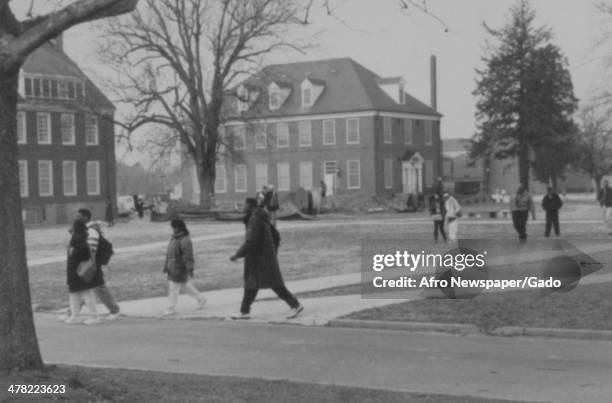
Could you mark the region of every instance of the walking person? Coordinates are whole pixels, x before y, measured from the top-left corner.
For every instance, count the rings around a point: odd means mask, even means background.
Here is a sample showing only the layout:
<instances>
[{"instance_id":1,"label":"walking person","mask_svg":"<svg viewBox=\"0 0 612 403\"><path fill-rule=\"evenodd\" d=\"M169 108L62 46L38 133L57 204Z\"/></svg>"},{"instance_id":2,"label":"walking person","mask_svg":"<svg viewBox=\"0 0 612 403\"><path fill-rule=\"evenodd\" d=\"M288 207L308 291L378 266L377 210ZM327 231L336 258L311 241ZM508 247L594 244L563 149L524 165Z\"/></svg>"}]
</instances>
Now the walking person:
<instances>
[{"instance_id":1,"label":"walking person","mask_svg":"<svg viewBox=\"0 0 612 403\"><path fill-rule=\"evenodd\" d=\"M78 270L81 263L89 262L92 256L87 241L88 233L87 228L84 222L79 220L75 220L71 229L71 238L68 247L66 273L69 292L69 298L70 312L68 317L62 318L67 324L74 324L81 323L81 307L84 302L90 312L90 316L82 322L86 324L95 324L100 322L96 308L96 297L93 289L104 284L104 280L100 268L96 267L93 276L88 282L79 275Z\"/></svg>"},{"instance_id":2,"label":"walking person","mask_svg":"<svg viewBox=\"0 0 612 403\"><path fill-rule=\"evenodd\" d=\"M277 212L279 209L279 204L278 195L274 188L273 184L269 184L266 192L264 195L263 200L260 205L269 213L270 221L273 226L276 226L276 222Z\"/></svg>"},{"instance_id":3,"label":"walking person","mask_svg":"<svg viewBox=\"0 0 612 403\"><path fill-rule=\"evenodd\" d=\"M277 257L277 248L272 231L273 227L269 221L268 213L263 208L259 207L256 198L247 198L245 202L245 217L246 235L244 244L230 258L231 262L244 257L244 292L239 316L231 317L235 319L249 319L251 306L255 299L259 289L270 288L291 307L291 312L286 319L295 318L303 311L303 307L285 286L281 273Z\"/></svg>"},{"instance_id":4,"label":"walking person","mask_svg":"<svg viewBox=\"0 0 612 403\"><path fill-rule=\"evenodd\" d=\"M113 205L110 197L106 199L105 214L105 218L107 223L109 227L114 226L114 218Z\"/></svg>"},{"instance_id":5,"label":"walking person","mask_svg":"<svg viewBox=\"0 0 612 403\"><path fill-rule=\"evenodd\" d=\"M458 220L461 216L461 207L457 200L447 192L444 192L443 196L444 200L444 206L445 210L446 220L448 224L448 239L451 241L457 241L458 225Z\"/></svg>"},{"instance_id":6,"label":"walking person","mask_svg":"<svg viewBox=\"0 0 612 403\"><path fill-rule=\"evenodd\" d=\"M91 220L92 214L90 210L86 209L79 209L77 215L76 219L85 223L87 228L87 242L91 253L95 258L99 242L102 233L99 225ZM107 320L116 320L120 314L120 308L103 281L101 285L97 286L94 290L97 297L106 307L110 312L106 319ZM103 279L103 273L102 266L99 262L95 262L100 271Z\"/></svg>"},{"instance_id":7,"label":"walking person","mask_svg":"<svg viewBox=\"0 0 612 403\"><path fill-rule=\"evenodd\" d=\"M546 214L545 233L545 238L550 236L551 227L553 227L556 236L560 236L559 221L559 216L558 214L563 204L562 200L556 191L551 187L547 187L547 194L543 197L541 205Z\"/></svg>"},{"instance_id":8,"label":"walking person","mask_svg":"<svg viewBox=\"0 0 612 403\"><path fill-rule=\"evenodd\" d=\"M603 217L604 223L609 231L608 235L612 235L612 189L609 185L609 181L607 179L603 181L603 186L599 193L598 198L601 207L603 211Z\"/></svg>"},{"instance_id":9,"label":"walking person","mask_svg":"<svg viewBox=\"0 0 612 403\"><path fill-rule=\"evenodd\" d=\"M202 297L191 281L194 273L194 260L192 243L185 222L181 219L173 219L170 224L173 232L168 245L165 263L163 273L167 273L168 285L168 294L169 304L163 315L168 316L176 313L176 307L181 290L184 290L197 301L198 309L202 309L206 303L206 298Z\"/></svg>"},{"instance_id":10,"label":"walking person","mask_svg":"<svg viewBox=\"0 0 612 403\"><path fill-rule=\"evenodd\" d=\"M514 227L518 234L520 243L526 242L527 237L526 228L529 212L531 212L534 221L536 218L535 209L532 197L524 185L519 185L516 194L510 198L510 208Z\"/></svg>"},{"instance_id":11,"label":"walking person","mask_svg":"<svg viewBox=\"0 0 612 403\"><path fill-rule=\"evenodd\" d=\"M446 211L445 210L445 203L439 193L433 193L429 198L429 208L430 214L434 224L434 240L437 244L438 240L438 234L441 233L444 242L447 242L447 237L444 228L444 223Z\"/></svg>"}]
</instances>

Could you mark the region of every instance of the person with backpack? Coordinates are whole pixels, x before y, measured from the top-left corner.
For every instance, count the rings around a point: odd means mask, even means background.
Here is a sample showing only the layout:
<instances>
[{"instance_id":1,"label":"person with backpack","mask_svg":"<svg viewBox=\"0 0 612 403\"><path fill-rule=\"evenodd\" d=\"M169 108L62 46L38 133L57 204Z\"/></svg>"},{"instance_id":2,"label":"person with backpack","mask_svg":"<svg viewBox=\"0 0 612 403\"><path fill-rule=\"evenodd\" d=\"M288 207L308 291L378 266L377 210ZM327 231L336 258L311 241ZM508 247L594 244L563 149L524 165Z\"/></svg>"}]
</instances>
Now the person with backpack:
<instances>
[{"instance_id":1,"label":"person with backpack","mask_svg":"<svg viewBox=\"0 0 612 403\"><path fill-rule=\"evenodd\" d=\"M244 222L246 229L245 241L230 258L232 262L244 257L244 292L240 310L240 315L231 317L234 319L250 319L250 310L260 288L270 288L291 307L291 311L286 319L292 319L296 317L303 311L303 307L285 286L280 270L277 255L277 251L280 237L270 222L268 213L259 206L255 198L246 198L244 210L245 214Z\"/></svg>"},{"instance_id":2,"label":"person with backpack","mask_svg":"<svg viewBox=\"0 0 612 403\"><path fill-rule=\"evenodd\" d=\"M112 252L112 245L103 236L99 225L91 220L92 214L90 210L83 208L78 210L76 219L81 221L86 224L88 236L87 241L92 256L94 257L96 266L101 271L103 279L103 273L102 266L108 265ZM97 286L94 290L97 297L106 307L110 312L106 319L109 320L114 320L118 318L120 314L120 307L115 301L113 297L103 281L101 285Z\"/></svg>"},{"instance_id":3,"label":"person with backpack","mask_svg":"<svg viewBox=\"0 0 612 403\"><path fill-rule=\"evenodd\" d=\"M518 234L520 243L525 243L527 239L526 225L530 211L534 221L536 218L535 209L532 197L524 185L520 184L515 195L510 198L510 208L514 227Z\"/></svg>"},{"instance_id":4,"label":"person with backpack","mask_svg":"<svg viewBox=\"0 0 612 403\"><path fill-rule=\"evenodd\" d=\"M66 317L62 317L63 321L68 324L74 324L83 323L88 325L100 323L96 307L96 297L94 291L95 288L103 285L104 281L101 271L97 266L87 280L80 270L81 265L87 265L91 259L91 254L90 249L87 243L88 232L85 223L79 220L75 220L71 228L71 237L67 252L67 264L66 268L67 282L69 293L70 314ZM82 321L80 314L83 302L87 305L91 316Z\"/></svg>"},{"instance_id":5,"label":"person with backpack","mask_svg":"<svg viewBox=\"0 0 612 403\"><path fill-rule=\"evenodd\" d=\"M195 299L198 305L198 309L202 309L208 300L201 296L199 292L192 283L194 271L194 263L193 246L185 222L181 219L176 218L171 221L171 226L173 233L168 245L163 273L167 273L169 306L162 315L167 316L175 314L179 295L182 290L184 290Z\"/></svg>"}]
</instances>

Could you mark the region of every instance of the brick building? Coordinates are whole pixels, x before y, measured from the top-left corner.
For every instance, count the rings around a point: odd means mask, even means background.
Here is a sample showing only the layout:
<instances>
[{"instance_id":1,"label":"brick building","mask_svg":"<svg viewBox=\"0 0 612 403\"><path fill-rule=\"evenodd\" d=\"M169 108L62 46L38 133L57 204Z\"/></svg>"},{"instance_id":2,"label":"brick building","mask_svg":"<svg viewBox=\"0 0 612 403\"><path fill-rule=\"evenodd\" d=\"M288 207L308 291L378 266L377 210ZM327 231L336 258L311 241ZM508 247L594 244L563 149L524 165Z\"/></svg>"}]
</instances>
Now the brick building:
<instances>
[{"instance_id":1,"label":"brick building","mask_svg":"<svg viewBox=\"0 0 612 403\"><path fill-rule=\"evenodd\" d=\"M17 126L19 149L19 169L24 221L28 223L65 223L72 219L77 209L83 207L90 208L97 219L103 219L107 197L115 200L115 167L113 118L114 106L63 51L61 37L40 47L29 56L22 68L19 81L20 100L18 104Z\"/></svg>"},{"instance_id":2,"label":"brick building","mask_svg":"<svg viewBox=\"0 0 612 403\"><path fill-rule=\"evenodd\" d=\"M273 184L281 195L298 189L317 190L325 183L328 195L345 194L375 195L428 192L437 187L441 178L440 113L406 93L402 77L383 78L349 58L274 65L269 66L240 84L226 102L229 116L224 130L228 145L222 152L216 167L215 193L217 201L239 201L254 194L265 184ZM197 181L192 169L190 174L193 179L183 184L183 196L195 202L199 200Z\"/></svg>"}]
</instances>

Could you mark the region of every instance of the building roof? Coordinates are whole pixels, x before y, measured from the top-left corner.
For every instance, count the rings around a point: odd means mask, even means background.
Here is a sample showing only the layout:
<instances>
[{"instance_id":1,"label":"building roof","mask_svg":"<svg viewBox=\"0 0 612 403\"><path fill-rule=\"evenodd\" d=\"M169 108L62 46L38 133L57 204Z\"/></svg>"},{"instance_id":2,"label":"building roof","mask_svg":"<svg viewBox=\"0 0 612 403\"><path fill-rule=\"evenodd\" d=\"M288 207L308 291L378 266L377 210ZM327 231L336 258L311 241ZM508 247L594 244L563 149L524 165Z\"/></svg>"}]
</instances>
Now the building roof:
<instances>
[{"instance_id":1,"label":"building roof","mask_svg":"<svg viewBox=\"0 0 612 403\"><path fill-rule=\"evenodd\" d=\"M115 108L112 103L93 83L83 72L74 61L63 52L51 43L47 42L29 55L26 59L22 67L22 71L27 74L37 74L49 76L54 76L71 77L83 80L85 83L88 100L92 106L104 108Z\"/></svg>"},{"instance_id":2,"label":"building roof","mask_svg":"<svg viewBox=\"0 0 612 403\"><path fill-rule=\"evenodd\" d=\"M266 88L269 83L275 81L292 82L292 92L280 108L273 111L268 110L267 91L261 91L256 107L246 113L246 117L265 117L335 113L365 111L376 111L410 113L437 117L441 116L437 111L406 93L405 103L401 104L394 101L379 85L381 77L350 58L340 58L314 61L269 65L257 74L244 81L242 85L253 85L257 83L262 88ZM304 108L301 104L300 84L307 78L311 80L321 81L325 84L323 91L312 106Z\"/></svg>"}]
</instances>

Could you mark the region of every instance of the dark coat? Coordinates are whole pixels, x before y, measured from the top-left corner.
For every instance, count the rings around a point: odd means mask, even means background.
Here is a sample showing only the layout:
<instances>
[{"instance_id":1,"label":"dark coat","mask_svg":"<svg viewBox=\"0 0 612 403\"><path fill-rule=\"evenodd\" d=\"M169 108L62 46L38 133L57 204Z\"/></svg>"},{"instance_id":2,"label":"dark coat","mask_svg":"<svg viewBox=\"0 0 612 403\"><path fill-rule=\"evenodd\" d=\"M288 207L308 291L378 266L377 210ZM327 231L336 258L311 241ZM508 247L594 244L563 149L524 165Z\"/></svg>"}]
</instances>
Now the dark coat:
<instances>
[{"instance_id":1,"label":"dark coat","mask_svg":"<svg viewBox=\"0 0 612 403\"><path fill-rule=\"evenodd\" d=\"M163 273L167 273L168 280L179 283L185 283L191 277L193 277L194 267L194 260L192 243L188 234L184 233L173 234L170 240L167 250Z\"/></svg>"},{"instance_id":2,"label":"dark coat","mask_svg":"<svg viewBox=\"0 0 612 403\"><path fill-rule=\"evenodd\" d=\"M245 241L235 254L238 257L244 257L244 287L247 289L274 288L284 286L284 282L280 270L270 224L268 213L264 209L258 207L251 215L246 225L246 234Z\"/></svg>"},{"instance_id":3,"label":"dark coat","mask_svg":"<svg viewBox=\"0 0 612 403\"><path fill-rule=\"evenodd\" d=\"M446 214L445 203L444 199L439 197L437 201L432 195L429 199L429 209L430 215L436 214L440 214L443 220Z\"/></svg>"},{"instance_id":4,"label":"dark coat","mask_svg":"<svg viewBox=\"0 0 612 403\"><path fill-rule=\"evenodd\" d=\"M71 293L83 291L104 285L104 277L100 265L97 265L96 271L90 282L85 282L77 273L78 266L81 262L90 260L90 250L86 240L86 238L80 238L73 236L70 242L68 250L67 267L67 283L69 290Z\"/></svg>"},{"instance_id":5,"label":"dark coat","mask_svg":"<svg viewBox=\"0 0 612 403\"><path fill-rule=\"evenodd\" d=\"M601 207L612 207L612 188L604 186L600 191L598 197Z\"/></svg>"},{"instance_id":6,"label":"dark coat","mask_svg":"<svg viewBox=\"0 0 612 403\"><path fill-rule=\"evenodd\" d=\"M551 195L547 194L543 197L542 202L541 204L543 209L548 212L549 211L557 211L562 208L563 203L561 199L557 193L552 193Z\"/></svg>"}]
</instances>

